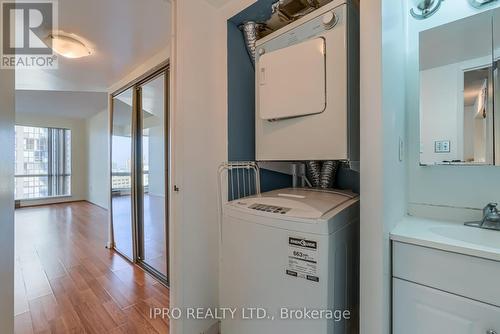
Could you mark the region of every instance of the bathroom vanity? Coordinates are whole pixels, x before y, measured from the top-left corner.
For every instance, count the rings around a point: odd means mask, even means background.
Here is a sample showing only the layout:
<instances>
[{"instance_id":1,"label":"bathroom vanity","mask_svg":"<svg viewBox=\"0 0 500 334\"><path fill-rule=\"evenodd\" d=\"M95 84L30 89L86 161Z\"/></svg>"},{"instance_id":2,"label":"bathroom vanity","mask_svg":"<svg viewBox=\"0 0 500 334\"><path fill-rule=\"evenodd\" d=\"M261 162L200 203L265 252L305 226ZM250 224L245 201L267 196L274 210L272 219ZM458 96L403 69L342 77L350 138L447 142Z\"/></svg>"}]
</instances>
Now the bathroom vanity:
<instances>
[{"instance_id":1,"label":"bathroom vanity","mask_svg":"<svg viewBox=\"0 0 500 334\"><path fill-rule=\"evenodd\" d=\"M413 217L405 217L391 233L392 247L393 330L393 334L441 334L445 333L464 334L493 334L500 333L500 231L496 231L473 228L459 223L438 221Z\"/></svg>"}]
</instances>

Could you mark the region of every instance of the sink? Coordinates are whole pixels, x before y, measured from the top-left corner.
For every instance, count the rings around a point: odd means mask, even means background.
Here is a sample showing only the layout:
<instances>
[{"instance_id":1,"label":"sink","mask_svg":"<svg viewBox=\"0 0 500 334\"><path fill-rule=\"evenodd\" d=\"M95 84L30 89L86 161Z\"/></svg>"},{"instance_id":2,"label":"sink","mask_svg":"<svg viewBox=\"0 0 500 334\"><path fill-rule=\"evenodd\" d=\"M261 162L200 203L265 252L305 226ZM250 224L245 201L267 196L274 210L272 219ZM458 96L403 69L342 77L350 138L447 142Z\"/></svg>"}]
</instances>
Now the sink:
<instances>
[{"instance_id":1,"label":"sink","mask_svg":"<svg viewBox=\"0 0 500 334\"><path fill-rule=\"evenodd\" d=\"M434 220L426 218L406 216L401 221L391 232L391 238L393 241L436 249L466 255L497 261L500 263L500 231L483 229L466 226L462 223L456 222Z\"/></svg>"},{"instance_id":2,"label":"sink","mask_svg":"<svg viewBox=\"0 0 500 334\"><path fill-rule=\"evenodd\" d=\"M431 232L443 237L479 246L493 248L500 248L500 231L472 228L465 226L455 226L447 225L445 226L440 226L430 227L429 229Z\"/></svg>"}]
</instances>

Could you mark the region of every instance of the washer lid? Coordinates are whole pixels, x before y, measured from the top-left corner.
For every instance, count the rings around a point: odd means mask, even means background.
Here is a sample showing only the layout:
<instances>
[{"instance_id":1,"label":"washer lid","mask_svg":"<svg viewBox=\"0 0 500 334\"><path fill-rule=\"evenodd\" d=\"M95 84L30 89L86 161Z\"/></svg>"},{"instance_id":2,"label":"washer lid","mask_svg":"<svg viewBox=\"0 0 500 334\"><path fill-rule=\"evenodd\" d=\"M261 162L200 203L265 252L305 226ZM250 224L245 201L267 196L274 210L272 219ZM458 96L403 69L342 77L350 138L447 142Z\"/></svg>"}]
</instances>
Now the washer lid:
<instances>
[{"instance_id":1,"label":"washer lid","mask_svg":"<svg viewBox=\"0 0 500 334\"><path fill-rule=\"evenodd\" d=\"M282 217L289 217L311 219L316 219L320 218L327 213L340 205L358 196L354 193L339 191L329 191L302 189L289 189L282 189L264 193L259 196L245 198L233 201L229 205L266 215L270 215Z\"/></svg>"}]
</instances>

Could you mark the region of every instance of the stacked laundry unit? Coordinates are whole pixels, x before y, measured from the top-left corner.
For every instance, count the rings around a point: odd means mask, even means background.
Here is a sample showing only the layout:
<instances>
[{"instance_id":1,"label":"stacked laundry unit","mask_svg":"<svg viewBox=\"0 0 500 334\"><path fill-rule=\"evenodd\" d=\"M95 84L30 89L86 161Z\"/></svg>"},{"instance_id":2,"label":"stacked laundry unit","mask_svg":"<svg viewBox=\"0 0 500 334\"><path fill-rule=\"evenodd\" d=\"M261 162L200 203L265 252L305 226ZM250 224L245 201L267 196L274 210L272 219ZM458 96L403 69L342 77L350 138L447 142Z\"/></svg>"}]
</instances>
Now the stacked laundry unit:
<instances>
[{"instance_id":1,"label":"stacked laundry unit","mask_svg":"<svg viewBox=\"0 0 500 334\"><path fill-rule=\"evenodd\" d=\"M222 211L221 242L220 302L222 307L237 307L236 317L223 319L221 329L222 334L294 334L305 333L312 334L351 333L357 329L359 209L359 196L351 191L332 189L334 176L341 162L353 169L359 169L359 118L358 7L354 1L334 0L258 40L248 48L255 61L255 152L257 161L300 162L307 166L306 180L309 187L280 189L234 200L225 204ZM319 319L305 319L296 316L302 311L321 310ZM250 312L253 308L266 310L264 318Z\"/></svg>"}]
</instances>

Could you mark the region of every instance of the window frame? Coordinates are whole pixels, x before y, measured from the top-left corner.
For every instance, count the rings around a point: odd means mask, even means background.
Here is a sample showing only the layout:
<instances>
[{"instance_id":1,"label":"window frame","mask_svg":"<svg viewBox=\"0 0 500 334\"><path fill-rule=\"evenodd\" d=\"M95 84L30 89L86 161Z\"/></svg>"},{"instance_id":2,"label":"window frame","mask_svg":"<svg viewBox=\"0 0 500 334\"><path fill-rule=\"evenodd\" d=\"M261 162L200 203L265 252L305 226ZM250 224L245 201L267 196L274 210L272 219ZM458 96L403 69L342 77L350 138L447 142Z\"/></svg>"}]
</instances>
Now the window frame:
<instances>
[{"instance_id":1,"label":"window frame","mask_svg":"<svg viewBox=\"0 0 500 334\"><path fill-rule=\"evenodd\" d=\"M45 196L19 198L17 193L15 201L35 201L48 199L72 197L73 191L72 173L73 161L73 140L72 129L65 127L41 126L19 124L15 124L15 128L21 128L24 135L26 132L24 128L42 129L47 130L47 136L43 144L42 150L47 152L47 173L31 173L21 174L15 173L14 179L25 179L21 182L25 183L27 178L47 178L47 195ZM62 163L64 172L59 174L51 173L51 164L54 164L52 155L50 151L53 144L49 134L51 130L62 130L62 139L63 143L62 155L58 163ZM22 161L23 165L29 164L41 166L44 161L35 161L36 154L40 149L40 143L33 140L33 149L26 152L26 139L32 139L23 136L23 140L20 144L22 148L23 159L26 159L26 155L33 154L33 161ZM65 194L60 194L50 195L51 184L52 178L62 177L65 183L69 178L69 185ZM69 149L69 158L68 165L66 165L67 155L66 149ZM17 140L17 131L15 131L16 141L15 151L18 151ZM15 161L17 167L17 155ZM35 169L40 170L43 168L36 168ZM69 138L66 136L69 132ZM32 182L28 179L27 182Z\"/></svg>"}]
</instances>

